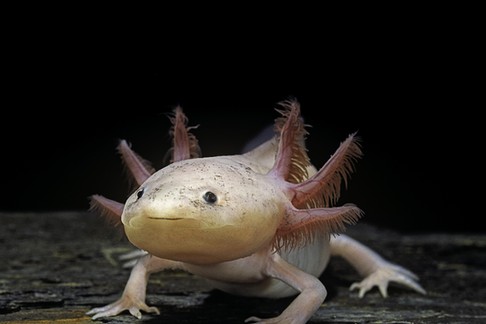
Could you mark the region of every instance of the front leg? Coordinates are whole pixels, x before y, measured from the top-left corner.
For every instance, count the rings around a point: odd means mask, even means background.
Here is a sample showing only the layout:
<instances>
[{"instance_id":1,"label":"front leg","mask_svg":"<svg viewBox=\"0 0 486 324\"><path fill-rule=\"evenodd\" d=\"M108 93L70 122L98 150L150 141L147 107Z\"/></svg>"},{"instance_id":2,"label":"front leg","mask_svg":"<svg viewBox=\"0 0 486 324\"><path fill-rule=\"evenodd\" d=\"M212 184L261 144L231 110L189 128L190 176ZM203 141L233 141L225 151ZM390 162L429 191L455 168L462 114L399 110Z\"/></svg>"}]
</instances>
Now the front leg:
<instances>
[{"instance_id":1,"label":"front leg","mask_svg":"<svg viewBox=\"0 0 486 324\"><path fill-rule=\"evenodd\" d=\"M114 316L126 310L139 319L142 317L140 310L150 313L154 313L159 314L159 310L155 307L149 307L145 302L148 279L151 273L157 272L166 269L181 269L182 267L181 263L163 259L148 254L140 258L132 270L128 281L121 297L115 302L105 306L104 307L94 308L87 313L87 315L93 315L92 320L103 317Z\"/></svg>"},{"instance_id":2,"label":"front leg","mask_svg":"<svg viewBox=\"0 0 486 324\"><path fill-rule=\"evenodd\" d=\"M349 290L359 289L359 297L361 298L371 289L375 286L378 286L379 290L383 297L387 297L387 289L389 282L394 281L410 288L422 294L426 294L426 292L418 283L418 278L415 274L401 266L392 263L384 259L374 251L355 240L345 235L341 235L332 238L330 244L332 255L341 256L353 266L365 279L358 283L353 283Z\"/></svg>"},{"instance_id":3,"label":"front leg","mask_svg":"<svg viewBox=\"0 0 486 324\"><path fill-rule=\"evenodd\" d=\"M267 319L261 319L257 317L251 317L245 320L245 322L253 322L269 324L274 323L305 324L308 321L321 305L327 296L327 292L321 281L317 278L288 263L277 254L275 252L272 257L266 268L265 274L273 278L278 279L288 284L300 292L300 293L292 302L278 317Z\"/></svg>"}]
</instances>

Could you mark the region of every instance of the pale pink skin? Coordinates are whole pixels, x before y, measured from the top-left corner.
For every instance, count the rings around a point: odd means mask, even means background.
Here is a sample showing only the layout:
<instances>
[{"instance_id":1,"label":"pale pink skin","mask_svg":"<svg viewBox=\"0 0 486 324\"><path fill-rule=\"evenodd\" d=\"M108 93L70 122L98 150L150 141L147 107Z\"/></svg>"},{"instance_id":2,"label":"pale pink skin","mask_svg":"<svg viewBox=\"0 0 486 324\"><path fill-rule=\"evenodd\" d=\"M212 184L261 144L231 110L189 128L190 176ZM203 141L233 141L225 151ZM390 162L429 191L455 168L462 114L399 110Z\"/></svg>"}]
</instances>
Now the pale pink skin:
<instances>
[{"instance_id":1,"label":"pale pink skin","mask_svg":"<svg viewBox=\"0 0 486 324\"><path fill-rule=\"evenodd\" d=\"M312 165L306 166L310 179L297 183L286 182L293 152L290 148L296 132L291 123L296 123L300 111L297 102L292 102L287 122L282 128L279 141L275 138L266 142L250 152L240 155L192 159L185 117L180 109L176 110L174 120L174 140L173 163L154 173L145 161L135 154L124 140L119 145L120 154L139 187L128 199L124 205L97 195L93 196L93 202L116 219L121 216L126 234L133 244L149 253L141 257L135 265L120 299L111 304L88 311L93 319L116 315L126 310L141 319L141 311L159 314L158 308L147 306L145 302L147 282L150 274L167 269L180 269L208 279L217 288L236 295L276 298L296 295L295 299L278 317L266 319L251 316L245 322L272 323L306 323L325 300L327 292L319 277L324 271L331 256L343 256L365 279L350 286L351 290L358 289L360 298L375 285L386 298L388 282L394 281L425 295L425 290L417 283L418 279L413 273L402 267L385 260L375 252L346 235L329 236L347 223L353 223L360 217L360 210L354 205L324 208L300 208L310 199L320 193L335 195L336 173L345 174L350 171L344 166L356 148L353 135L344 141L325 165L317 171ZM210 204L202 198L206 191L214 192L218 199ZM275 235L290 244L281 246L276 253ZM291 234L299 231L313 237L308 239ZM187 238L198 238L196 243Z\"/></svg>"}]
</instances>

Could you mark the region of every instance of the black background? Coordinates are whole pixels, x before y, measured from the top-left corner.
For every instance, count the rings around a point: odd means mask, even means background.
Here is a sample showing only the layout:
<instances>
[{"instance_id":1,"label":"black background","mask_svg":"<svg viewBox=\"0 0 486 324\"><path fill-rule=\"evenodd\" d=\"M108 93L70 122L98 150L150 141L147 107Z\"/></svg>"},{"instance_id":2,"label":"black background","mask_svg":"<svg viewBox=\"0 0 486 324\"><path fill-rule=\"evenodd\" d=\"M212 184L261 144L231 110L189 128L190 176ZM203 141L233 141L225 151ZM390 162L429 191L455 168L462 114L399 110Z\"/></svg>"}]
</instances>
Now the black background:
<instances>
[{"instance_id":1,"label":"black background","mask_svg":"<svg viewBox=\"0 0 486 324\"><path fill-rule=\"evenodd\" d=\"M134 34L128 39L118 36L115 41L108 32L91 39L80 31L73 35L53 35L29 30L6 50L9 57L4 63L4 95L1 130L3 174L0 212L88 210L88 195L97 193L122 202L130 192L116 148L119 138L128 140L136 152L160 168L169 145L167 113L180 103L188 117L190 125L201 125L193 132L198 138L204 156L239 153L246 143L279 115L274 109L279 101L294 97L300 101L304 120L309 124L308 149L312 162L319 168L350 133L357 131L362 140L363 155L339 203L354 202L366 212L363 221L404 232L431 231L484 231L479 196L482 165L479 161L484 145L480 140L482 120L476 112L479 106L472 98L480 87L470 80L475 68L471 58L475 52L470 43L445 31L437 34L433 31L409 34L407 30L371 36L365 33L329 43L314 38L309 42L293 35L286 35L271 44L236 41L230 45L225 37L212 41L202 38L192 40L157 38L141 41Z\"/></svg>"}]
</instances>

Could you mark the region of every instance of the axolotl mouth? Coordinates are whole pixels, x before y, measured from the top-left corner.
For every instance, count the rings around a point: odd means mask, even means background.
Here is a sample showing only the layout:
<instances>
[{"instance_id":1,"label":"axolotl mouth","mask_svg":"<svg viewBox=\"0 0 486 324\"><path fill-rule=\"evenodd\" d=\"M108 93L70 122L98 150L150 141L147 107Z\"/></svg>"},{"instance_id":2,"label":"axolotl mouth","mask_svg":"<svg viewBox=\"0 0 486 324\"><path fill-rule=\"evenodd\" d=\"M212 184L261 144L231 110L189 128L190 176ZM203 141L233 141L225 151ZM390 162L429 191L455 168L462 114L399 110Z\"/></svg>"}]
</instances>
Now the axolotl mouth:
<instances>
[{"instance_id":1,"label":"axolotl mouth","mask_svg":"<svg viewBox=\"0 0 486 324\"><path fill-rule=\"evenodd\" d=\"M177 228L172 228L172 230L187 228L198 229L224 227L228 225L222 223L212 222L208 219L203 219L192 217L179 217L176 215L173 216L169 215L151 216L144 213L139 214L131 213L124 213L122 217L122 222L126 229L137 230L135 229L146 230L153 228L157 228L162 233L167 226L172 227L168 223L177 221Z\"/></svg>"},{"instance_id":2,"label":"axolotl mouth","mask_svg":"<svg viewBox=\"0 0 486 324\"><path fill-rule=\"evenodd\" d=\"M162 233L166 230L163 229L166 227L171 228L173 225L168 224L168 223L177 221L177 228L172 228L173 230L185 228L199 228L207 226L203 220L190 217L179 217L176 215L173 217L170 215L151 216L143 213L139 214L129 214L127 213L122 216L124 227L125 225L126 230L135 231L139 230L144 231L148 230L151 228L155 228Z\"/></svg>"}]
</instances>

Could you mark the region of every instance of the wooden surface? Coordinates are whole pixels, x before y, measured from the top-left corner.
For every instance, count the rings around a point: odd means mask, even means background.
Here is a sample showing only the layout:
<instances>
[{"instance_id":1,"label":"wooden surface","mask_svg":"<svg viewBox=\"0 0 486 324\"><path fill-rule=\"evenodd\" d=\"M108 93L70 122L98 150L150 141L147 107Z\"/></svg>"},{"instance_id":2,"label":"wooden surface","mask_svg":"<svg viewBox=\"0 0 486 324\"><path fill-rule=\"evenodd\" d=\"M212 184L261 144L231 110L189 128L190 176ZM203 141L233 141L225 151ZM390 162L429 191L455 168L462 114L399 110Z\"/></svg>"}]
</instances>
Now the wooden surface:
<instances>
[{"instance_id":1,"label":"wooden surface","mask_svg":"<svg viewBox=\"0 0 486 324\"><path fill-rule=\"evenodd\" d=\"M185 323L243 323L248 316L271 317L281 312L292 299L272 300L236 297L211 289L204 280L182 272L163 272L151 276L147 294L147 303L160 309L161 315L144 314L140 322L126 312L116 317L93 321L85 314L89 309L112 302L121 294L129 274L117 257L134 249L129 242L119 238L98 216L82 212L64 212L66 213L18 214L1 213L0 240L0 322L13 323ZM329 293L327 299L308 323L486 323L486 235L478 235L437 233L405 235L367 225L363 222L349 228L347 233L374 249L383 256L412 270L421 277L421 283L429 294L423 295L392 285L389 290L389 298L383 299L375 288L362 299L348 289L351 283L360 279L351 267L340 258L332 259L329 267L321 277Z\"/></svg>"}]
</instances>

